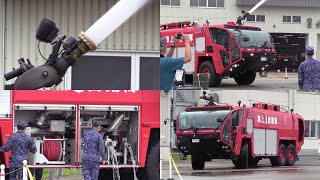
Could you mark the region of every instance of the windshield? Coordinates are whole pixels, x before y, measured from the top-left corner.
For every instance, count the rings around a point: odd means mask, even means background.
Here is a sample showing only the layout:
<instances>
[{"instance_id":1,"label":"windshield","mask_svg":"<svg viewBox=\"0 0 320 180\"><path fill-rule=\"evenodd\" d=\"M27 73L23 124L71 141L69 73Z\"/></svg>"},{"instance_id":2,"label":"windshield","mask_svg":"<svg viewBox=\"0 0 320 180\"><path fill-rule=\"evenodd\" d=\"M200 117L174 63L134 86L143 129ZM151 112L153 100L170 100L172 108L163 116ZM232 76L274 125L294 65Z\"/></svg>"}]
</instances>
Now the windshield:
<instances>
[{"instance_id":1,"label":"windshield","mask_svg":"<svg viewBox=\"0 0 320 180\"><path fill-rule=\"evenodd\" d=\"M198 129L216 129L220 127L220 126L225 120L229 114L231 110L218 110L214 111L202 111L188 112L184 112L180 113L179 118L179 130ZM219 119L223 122L218 122L217 119Z\"/></svg>"},{"instance_id":2,"label":"windshield","mask_svg":"<svg viewBox=\"0 0 320 180\"><path fill-rule=\"evenodd\" d=\"M230 31L240 44L241 47L244 48L261 48L263 45L264 47L265 48L272 48L272 40L270 34L266 32L249 30L231 29L229 29Z\"/></svg>"}]
</instances>

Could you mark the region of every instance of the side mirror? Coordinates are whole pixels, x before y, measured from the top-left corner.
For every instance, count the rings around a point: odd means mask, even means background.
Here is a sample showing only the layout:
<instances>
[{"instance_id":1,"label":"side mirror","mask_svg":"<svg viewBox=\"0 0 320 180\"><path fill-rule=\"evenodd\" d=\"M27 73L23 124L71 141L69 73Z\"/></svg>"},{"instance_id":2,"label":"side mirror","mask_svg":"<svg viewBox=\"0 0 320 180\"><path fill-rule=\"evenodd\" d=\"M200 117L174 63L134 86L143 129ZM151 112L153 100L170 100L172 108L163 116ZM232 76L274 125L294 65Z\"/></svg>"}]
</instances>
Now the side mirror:
<instances>
[{"instance_id":1,"label":"side mirror","mask_svg":"<svg viewBox=\"0 0 320 180\"><path fill-rule=\"evenodd\" d=\"M242 39L242 40L246 42L250 40L251 39L247 36L243 36Z\"/></svg>"}]
</instances>

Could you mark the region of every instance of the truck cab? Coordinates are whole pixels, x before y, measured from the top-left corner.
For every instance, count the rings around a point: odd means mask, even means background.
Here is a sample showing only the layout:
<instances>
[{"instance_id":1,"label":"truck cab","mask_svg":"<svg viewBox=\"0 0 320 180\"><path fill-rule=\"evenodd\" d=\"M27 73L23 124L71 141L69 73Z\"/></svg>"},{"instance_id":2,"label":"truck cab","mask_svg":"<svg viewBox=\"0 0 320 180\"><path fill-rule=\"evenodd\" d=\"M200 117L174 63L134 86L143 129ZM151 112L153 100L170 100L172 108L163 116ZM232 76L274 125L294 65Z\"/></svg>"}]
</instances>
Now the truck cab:
<instances>
[{"instance_id":1,"label":"truck cab","mask_svg":"<svg viewBox=\"0 0 320 180\"><path fill-rule=\"evenodd\" d=\"M178 147L184 155L192 155L192 164L194 169L203 169L204 163L201 165L204 159L206 160L217 159L231 159L233 152L232 150L235 144L235 138L237 134L238 128L241 123L244 111L243 108L236 109L228 105L220 105L215 107L199 107L186 109L186 111L179 114L177 128L177 141Z\"/></svg>"}]
</instances>

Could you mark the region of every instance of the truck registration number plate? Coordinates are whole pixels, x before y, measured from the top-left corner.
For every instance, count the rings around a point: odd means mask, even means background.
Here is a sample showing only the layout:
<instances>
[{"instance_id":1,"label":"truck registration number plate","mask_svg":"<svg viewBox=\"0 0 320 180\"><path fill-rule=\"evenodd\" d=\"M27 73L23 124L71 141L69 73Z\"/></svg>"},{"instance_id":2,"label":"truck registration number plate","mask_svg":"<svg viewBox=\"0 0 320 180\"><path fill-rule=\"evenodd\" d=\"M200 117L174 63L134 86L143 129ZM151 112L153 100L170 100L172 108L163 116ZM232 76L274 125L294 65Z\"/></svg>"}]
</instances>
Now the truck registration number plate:
<instances>
[{"instance_id":1,"label":"truck registration number plate","mask_svg":"<svg viewBox=\"0 0 320 180\"><path fill-rule=\"evenodd\" d=\"M289 61L287 60L289 59L284 59L285 62Z\"/></svg>"},{"instance_id":2,"label":"truck registration number plate","mask_svg":"<svg viewBox=\"0 0 320 180\"><path fill-rule=\"evenodd\" d=\"M199 143L200 141L200 139L192 139L192 143Z\"/></svg>"},{"instance_id":3,"label":"truck registration number plate","mask_svg":"<svg viewBox=\"0 0 320 180\"><path fill-rule=\"evenodd\" d=\"M261 57L261 61L267 61L267 57Z\"/></svg>"}]
</instances>

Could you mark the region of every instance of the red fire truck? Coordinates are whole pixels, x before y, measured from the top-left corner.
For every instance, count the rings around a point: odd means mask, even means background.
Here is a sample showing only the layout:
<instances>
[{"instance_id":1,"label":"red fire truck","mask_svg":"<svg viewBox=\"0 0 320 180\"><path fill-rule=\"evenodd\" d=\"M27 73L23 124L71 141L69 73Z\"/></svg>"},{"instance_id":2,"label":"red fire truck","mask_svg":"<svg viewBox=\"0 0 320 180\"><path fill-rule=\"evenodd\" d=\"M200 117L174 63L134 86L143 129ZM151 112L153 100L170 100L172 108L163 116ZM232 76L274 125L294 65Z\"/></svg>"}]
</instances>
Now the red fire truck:
<instances>
[{"instance_id":1,"label":"red fire truck","mask_svg":"<svg viewBox=\"0 0 320 180\"><path fill-rule=\"evenodd\" d=\"M254 103L253 107L241 106L236 106L225 104L217 104L213 103L207 106L190 107L179 114L176 125L177 143L179 150L185 155L191 154L192 160L192 165L193 169L204 169L205 161L210 161L213 159L231 159L236 168L245 168L257 165L262 158L269 158L272 166L290 166L294 165L298 155L304 142L304 136L305 132L304 123L304 119L299 114L295 114L288 112L281 112L279 105L266 104L262 103Z\"/></svg>"},{"instance_id":2,"label":"red fire truck","mask_svg":"<svg viewBox=\"0 0 320 180\"><path fill-rule=\"evenodd\" d=\"M260 71L274 59L274 55L276 52L273 40L269 33L261 31L259 27L244 26L231 22L224 24L209 25L209 23L200 26L191 21L187 21L183 22L178 22L160 25L161 37L166 37L168 41L167 46L169 48L173 38L180 33L188 34L190 36L192 53L192 61L184 65L183 69L186 69L186 74L199 73L204 73L209 74L209 86L212 87L219 86L223 78L232 77L240 85L248 85L254 82L256 76L256 72ZM183 42L179 42L175 51L175 56L183 58L185 49Z\"/></svg>"},{"instance_id":3,"label":"red fire truck","mask_svg":"<svg viewBox=\"0 0 320 180\"><path fill-rule=\"evenodd\" d=\"M106 165L101 165L100 175L99 179L107 179L111 176L127 179L133 179L135 170L137 169L137 177L144 180L159 179L159 168L154 165L159 163L160 149L159 141L160 119L160 91L62 91L46 91L36 90L34 91L0 91L0 146L4 145L8 138L16 129L16 125L19 120L24 120L28 122L26 133L32 137L38 149L38 153L29 155L28 163L30 167L39 168L61 167L64 168L81 168L81 164L83 144L83 134L92 128L92 121L97 120L102 121L103 130L99 133L103 134L108 162ZM10 153L0 153L0 164L4 164L8 167Z\"/></svg>"}]
</instances>

